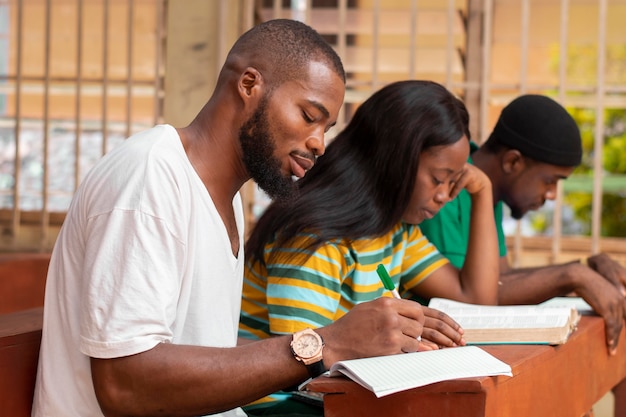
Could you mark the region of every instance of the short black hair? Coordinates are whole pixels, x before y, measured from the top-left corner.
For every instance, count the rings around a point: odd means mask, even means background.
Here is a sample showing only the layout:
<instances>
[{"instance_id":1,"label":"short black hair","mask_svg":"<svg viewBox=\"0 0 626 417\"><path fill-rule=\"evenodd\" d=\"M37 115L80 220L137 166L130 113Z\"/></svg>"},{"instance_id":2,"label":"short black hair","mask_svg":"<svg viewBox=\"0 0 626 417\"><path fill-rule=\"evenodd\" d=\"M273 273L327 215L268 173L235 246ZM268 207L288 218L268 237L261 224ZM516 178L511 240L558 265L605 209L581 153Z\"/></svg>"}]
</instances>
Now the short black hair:
<instances>
[{"instance_id":1,"label":"short black hair","mask_svg":"<svg viewBox=\"0 0 626 417\"><path fill-rule=\"evenodd\" d=\"M346 78L345 72L340 58L332 47L319 33L309 26L299 21L287 19L274 19L262 23L253 27L246 32L235 42L227 58L226 64L228 65L230 60L240 55L246 56L249 61L247 65L255 66L263 75L272 87L280 84L287 80L300 79L304 73L302 69L308 66L313 61L319 61L329 65L345 84Z\"/></svg>"}]
</instances>

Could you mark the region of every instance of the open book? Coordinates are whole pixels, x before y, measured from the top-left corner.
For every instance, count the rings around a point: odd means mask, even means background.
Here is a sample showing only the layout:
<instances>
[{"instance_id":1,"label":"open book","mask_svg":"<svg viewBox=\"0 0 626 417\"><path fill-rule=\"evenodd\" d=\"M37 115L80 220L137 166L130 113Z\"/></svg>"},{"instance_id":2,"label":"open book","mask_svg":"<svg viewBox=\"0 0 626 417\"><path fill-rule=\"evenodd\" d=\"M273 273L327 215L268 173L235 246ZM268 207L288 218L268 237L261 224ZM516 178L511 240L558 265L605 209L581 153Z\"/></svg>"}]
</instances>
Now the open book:
<instances>
[{"instance_id":1,"label":"open book","mask_svg":"<svg viewBox=\"0 0 626 417\"><path fill-rule=\"evenodd\" d=\"M338 376L345 375L369 390L379 397L441 381L460 378L502 375L512 376L510 366L476 346L465 346L436 350L341 361L334 364L330 370L330 376Z\"/></svg>"},{"instance_id":2,"label":"open book","mask_svg":"<svg viewBox=\"0 0 626 417\"><path fill-rule=\"evenodd\" d=\"M432 298L428 306L443 311L460 324L464 331L464 338L468 344L524 344L543 344L558 345L566 342L580 320L580 314L575 306L560 304L551 307L550 303L542 305L487 306L470 304L439 298Z\"/></svg>"},{"instance_id":3,"label":"open book","mask_svg":"<svg viewBox=\"0 0 626 417\"><path fill-rule=\"evenodd\" d=\"M544 302L539 304L539 306L556 307L572 307L576 309L581 315L596 315L594 310L582 297L570 296L563 296L561 297L555 297Z\"/></svg>"}]
</instances>

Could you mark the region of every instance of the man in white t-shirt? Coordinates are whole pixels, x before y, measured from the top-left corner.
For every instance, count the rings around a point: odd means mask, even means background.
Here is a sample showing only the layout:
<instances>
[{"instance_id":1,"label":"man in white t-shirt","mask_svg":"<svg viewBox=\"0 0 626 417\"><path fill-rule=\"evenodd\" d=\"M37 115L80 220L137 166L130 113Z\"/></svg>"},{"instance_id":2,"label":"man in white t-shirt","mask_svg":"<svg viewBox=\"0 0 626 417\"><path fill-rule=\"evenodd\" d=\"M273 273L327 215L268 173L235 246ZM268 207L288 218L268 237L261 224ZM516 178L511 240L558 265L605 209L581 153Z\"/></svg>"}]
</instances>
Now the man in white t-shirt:
<instances>
[{"instance_id":1,"label":"man in white t-shirt","mask_svg":"<svg viewBox=\"0 0 626 417\"><path fill-rule=\"evenodd\" d=\"M164 124L133 136L105 156L88 174L76 193L55 246L48 273L42 342L33 410L33 416L201 415L205 414L244 415L238 407L280 389L297 384L325 370L338 360L419 350L424 314L416 302L383 298L357 306L341 320L308 334L278 337L236 347L241 294L243 247L243 216L239 188L251 177L273 198L288 198L294 191L291 176L302 177L324 151L324 133L335 123L345 93L345 74L339 57L313 29L299 22L283 19L266 22L243 34L230 51L212 96L190 125L179 130ZM301 342L290 348L290 341L306 337L319 345L309 360Z\"/></svg>"}]
</instances>

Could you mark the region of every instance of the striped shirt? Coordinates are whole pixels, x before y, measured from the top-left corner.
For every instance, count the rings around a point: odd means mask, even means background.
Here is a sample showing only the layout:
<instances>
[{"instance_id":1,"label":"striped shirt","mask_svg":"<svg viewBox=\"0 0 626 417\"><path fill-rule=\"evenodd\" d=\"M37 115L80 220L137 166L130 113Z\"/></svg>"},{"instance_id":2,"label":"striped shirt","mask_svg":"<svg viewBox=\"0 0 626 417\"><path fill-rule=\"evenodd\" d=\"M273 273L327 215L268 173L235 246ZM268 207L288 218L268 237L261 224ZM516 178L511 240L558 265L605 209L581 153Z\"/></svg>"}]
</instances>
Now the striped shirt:
<instances>
[{"instance_id":1,"label":"striped shirt","mask_svg":"<svg viewBox=\"0 0 626 417\"><path fill-rule=\"evenodd\" d=\"M328 325L342 316L357 304L383 296L389 296L376 272L378 264L384 264L401 295L407 294L434 271L448 262L427 239L416 225L398 223L392 230L383 236L370 239L359 239L354 241L338 240L326 243L314 251L298 249L305 246L310 234L298 236L292 247L274 248L272 242L265 248L266 262L270 250L277 251L266 268L257 263L253 266L246 264L244 282L239 336L253 339L266 338L272 335L290 334L308 327L315 328Z\"/></svg>"}]
</instances>

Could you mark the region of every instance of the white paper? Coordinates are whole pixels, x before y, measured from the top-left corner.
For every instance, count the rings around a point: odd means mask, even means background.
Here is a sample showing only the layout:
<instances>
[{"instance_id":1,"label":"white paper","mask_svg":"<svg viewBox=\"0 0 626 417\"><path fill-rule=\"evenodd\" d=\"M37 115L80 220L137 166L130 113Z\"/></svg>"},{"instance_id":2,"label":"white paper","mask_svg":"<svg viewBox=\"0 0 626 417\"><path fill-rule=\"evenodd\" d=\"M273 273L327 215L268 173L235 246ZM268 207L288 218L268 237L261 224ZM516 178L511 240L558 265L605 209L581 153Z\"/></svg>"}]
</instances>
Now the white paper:
<instances>
[{"instance_id":1,"label":"white paper","mask_svg":"<svg viewBox=\"0 0 626 417\"><path fill-rule=\"evenodd\" d=\"M580 314L589 315L594 315L595 313L594 309L581 297L556 297L539 304L539 306L548 307L572 307L578 310Z\"/></svg>"},{"instance_id":2,"label":"white paper","mask_svg":"<svg viewBox=\"0 0 626 417\"><path fill-rule=\"evenodd\" d=\"M429 307L445 312L459 324L463 329L501 329L514 328L525 329L562 327L568 323L572 314L572 306L559 305L546 307L537 305L501 305L497 306L469 304L451 300L438 298L432 298Z\"/></svg>"},{"instance_id":3,"label":"white paper","mask_svg":"<svg viewBox=\"0 0 626 417\"><path fill-rule=\"evenodd\" d=\"M512 376L510 366L494 357L477 346L464 346L437 350L368 358L342 361L338 362L331 367L330 376L345 375L374 393L379 397L441 381L460 378L502 375Z\"/></svg>"}]
</instances>

